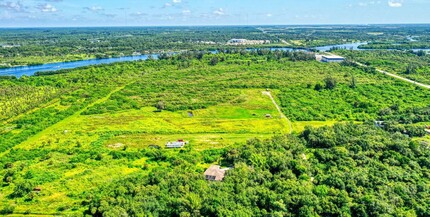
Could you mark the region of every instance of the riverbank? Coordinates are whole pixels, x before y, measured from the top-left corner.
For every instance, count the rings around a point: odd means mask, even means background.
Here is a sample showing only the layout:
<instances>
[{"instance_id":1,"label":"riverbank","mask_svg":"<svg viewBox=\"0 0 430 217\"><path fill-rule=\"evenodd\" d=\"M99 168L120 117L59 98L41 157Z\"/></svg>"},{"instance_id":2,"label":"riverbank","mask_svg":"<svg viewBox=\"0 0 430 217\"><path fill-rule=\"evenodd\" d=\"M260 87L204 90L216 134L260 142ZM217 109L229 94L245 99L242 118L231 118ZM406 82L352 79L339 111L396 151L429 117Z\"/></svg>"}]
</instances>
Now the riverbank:
<instances>
[{"instance_id":1,"label":"riverbank","mask_svg":"<svg viewBox=\"0 0 430 217\"><path fill-rule=\"evenodd\" d=\"M66 69L73 69L75 68L93 65L108 64L119 62L136 61L141 60L145 60L149 58L157 59L160 54L165 53L169 53L171 54L181 52L187 52L184 50L179 51L162 51L155 53L148 52L142 55L124 56L115 57L107 58L95 58L73 61L53 62L39 65L25 66L14 67L6 68L0 68L0 76L13 76L20 77L24 75L30 76L38 72L56 71ZM262 49L276 50L287 51L295 51L314 52L312 51L327 52L335 49L358 50L368 50L366 49L362 49L359 47L368 43L366 42L357 42L355 43L351 43L334 45L330 45L318 47L306 48L276 47L261 47L255 48L237 47L233 47L239 49L245 49L249 51L253 50ZM206 50L203 52L209 52L216 53L216 50Z\"/></svg>"}]
</instances>

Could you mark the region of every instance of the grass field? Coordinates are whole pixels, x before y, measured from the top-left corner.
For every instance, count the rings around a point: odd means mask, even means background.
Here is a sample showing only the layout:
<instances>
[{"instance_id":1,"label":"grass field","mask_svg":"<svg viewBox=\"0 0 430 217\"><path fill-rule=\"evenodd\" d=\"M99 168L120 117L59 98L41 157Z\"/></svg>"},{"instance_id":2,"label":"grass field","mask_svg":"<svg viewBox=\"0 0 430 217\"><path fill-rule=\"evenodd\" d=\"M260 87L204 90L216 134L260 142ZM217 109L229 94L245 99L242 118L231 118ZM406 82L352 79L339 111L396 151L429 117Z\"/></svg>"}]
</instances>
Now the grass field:
<instances>
[{"instance_id":1,"label":"grass field","mask_svg":"<svg viewBox=\"0 0 430 217\"><path fill-rule=\"evenodd\" d=\"M14 148L34 153L37 149L50 150L67 150L71 153L76 148L90 152L94 149L112 150L125 148L136 151L146 148L151 145L157 145L163 148L168 141L174 141L181 139L188 141L190 146L197 150L203 150L226 147L238 143L243 143L252 138L266 139L276 134L290 133L289 124L285 119L281 119L278 112L269 97L262 94L262 90L256 89L250 90L233 90L240 93L237 97L241 99L194 111L180 111L174 112L166 111L158 112L152 107L146 107L139 110L129 110L113 113L108 113L92 115L83 115L79 112L48 128ZM30 209L32 213L55 214L46 211L56 209L75 210L80 206L73 199L89 189L138 170L147 164L145 158L140 158L126 164L124 160L119 159L115 160L109 155L104 155L102 160L96 164L94 159L88 157L85 164L79 163L74 164L74 158L85 157L80 155L76 156L55 152L25 168L24 173L31 171L35 178L43 180L45 184L38 186L44 190L37 198L38 206L36 210L33 205L23 202L15 209L15 213L24 213ZM5 188L0 197L0 201L5 201L7 196L12 192L12 188ZM90 107L103 102L104 98L89 106ZM267 118L265 114L270 114L273 118Z\"/></svg>"},{"instance_id":2,"label":"grass field","mask_svg":"<svg viewBox=\"0 0 430 217\"><path fill-rule=\"evenodd\" d=\"M110 132L121 132L129 135L123 135L112 138L112 142L122 143L126 145L130 141L130 147L142 148L152 144L164 143L181 138L196 142L201 145L210 138L221 141L211 143L231 144L244 141L252 135L269 137L274 134L285 133L290 131L287 121L280 118L278 112L268 96L263 95L261 90L241 90L238 98L243 99L239 104L235 99L233 104L229 102L207 108L192 111L192 118L188 111L180 111L174 112L166 111L158 112L152 107L146 107L139 110L132 110L92 115L75 115L66 119L42 132L17 147L31 149L35 147L50 144L54 148L58 148L54 140L60 140L75 141L84 144L89 144L97 138L99 134ZM158 135L165 138L164 142L160 141ZM273 118L266 118L265 114L270 114Z\"/></svg>"}]
</instances>

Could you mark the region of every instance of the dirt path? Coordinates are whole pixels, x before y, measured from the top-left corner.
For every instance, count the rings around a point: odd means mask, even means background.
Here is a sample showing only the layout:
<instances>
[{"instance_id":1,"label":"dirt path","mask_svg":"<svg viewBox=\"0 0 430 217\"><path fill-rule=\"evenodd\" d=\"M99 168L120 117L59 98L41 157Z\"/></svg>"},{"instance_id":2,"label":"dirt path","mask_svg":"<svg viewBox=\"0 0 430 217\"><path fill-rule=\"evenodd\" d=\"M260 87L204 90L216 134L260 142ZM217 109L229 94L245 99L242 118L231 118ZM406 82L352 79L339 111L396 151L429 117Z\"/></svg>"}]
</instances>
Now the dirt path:
<instances>
[{"instance_id":1,"label":"dirt path","mask_svg":"<svg viewBox=\"0 0 430 217\"><path fill-rule=\"evenodd\" d=\"M430 85L417 82L403 77L380 69L375 68L377 72L384 74L397 79L400 80L416 85L427 89L430 89ZM362 63L354 61L354 63L355 63L361 66L366 67L370 67ZM335 55L335 54L328 52L327 53L331 55Z\"/></svg>"},{"instance_id":2,"label":"dirt path","mask_svg":"<svg viewBox=\"0 0 430 217\"><path fill-rule=\"evenodd\" d=\"M280 114L280 117L285 120L286 120L289 126L290 131L290 135L293 131L292 122L283 114L280 107L275 100L270 91L262 91L263 95L265 95L269 96L269 97L272 101L276 108Z\"/></svg>"},{"instance_id":3,"label":"dirt path","mask_svg":"<svg viewBox=\"0 0 430 217\"><path fill-rule=\"evenodd\" d=\"M430 89L430 85L425 84L414 81L400 76L380 69L377 69L375 70L381 73L392 77L403 81L411 83L424 88L429 89ZM354 62L357 64L361 66L368 67L367 65L357 62Z\"/></svg>"},{"instance_id":4,"label":"dirt path","mask_svg":"<svg viewBox=\"0 0 430 217\"><path fill-rule=\"evenodd\" d=\"M108 94L104 97L99 99L92 103L86 106L80 110L60 121L50 126L33 136L29 138L17 146L38 140L41 136L46 134L47 133L55 131L55 130L60 128L75 118L81 115L86 109L98 104L102 103L106 101L115 93L122 90L123 89L128 85L133 83L135 82L131 82L131 83L125 85L117 88L113 90Z\"/></svg>"}]
</instances>

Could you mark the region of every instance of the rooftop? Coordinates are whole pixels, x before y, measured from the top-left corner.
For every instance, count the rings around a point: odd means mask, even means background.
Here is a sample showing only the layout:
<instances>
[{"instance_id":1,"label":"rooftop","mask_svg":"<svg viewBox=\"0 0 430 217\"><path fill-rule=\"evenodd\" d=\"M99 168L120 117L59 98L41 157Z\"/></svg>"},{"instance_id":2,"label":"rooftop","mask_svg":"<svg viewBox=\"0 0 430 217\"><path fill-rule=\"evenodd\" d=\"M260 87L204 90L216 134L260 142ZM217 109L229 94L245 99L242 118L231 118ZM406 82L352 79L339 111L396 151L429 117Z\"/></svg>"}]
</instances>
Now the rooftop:
<instances>
[{"instance_id":1,"label":"rooftop","mask_svg":"<svg viewBox=\"0 0 430 217\"><path fill-rule=\"evenodd\" d=\"M340 56L334 55L322 55L323 58L330 59L345 59L345 58Z\"/></svg>"},{"instance_id":2,"label":"rooftop","mask_svg":"<svg viewBox=\"0 0 430 217\"><path fill-rule=\"evenodd\" d=\"M222 168L218 165L212 165L205 171L204 175L205 175L207 179L212 180L219 181L223 180L223 179L225 175L225 169L220 169ZM209 177L207 176L214 177L214 179L207 178Z\"/></svg>"}]
</instances>

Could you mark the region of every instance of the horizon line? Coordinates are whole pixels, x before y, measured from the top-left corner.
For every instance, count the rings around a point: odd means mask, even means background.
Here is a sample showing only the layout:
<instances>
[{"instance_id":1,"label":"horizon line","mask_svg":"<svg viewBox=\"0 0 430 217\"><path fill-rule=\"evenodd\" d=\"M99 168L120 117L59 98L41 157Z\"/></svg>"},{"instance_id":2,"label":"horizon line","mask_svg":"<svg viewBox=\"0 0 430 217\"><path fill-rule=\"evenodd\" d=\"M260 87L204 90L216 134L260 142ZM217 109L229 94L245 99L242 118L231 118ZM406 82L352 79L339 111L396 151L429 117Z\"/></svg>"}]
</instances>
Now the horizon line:
<instances>
[{"instance_id":1,"label":"horizon line","mask_svg":"<svg viewBox=\"0 0 430 217\"><path fill-rule=\"evenodd\" d=\"M338 24L335 23L331 24L219 24L195 25L191 24L187 25L133 25L114 25L108 26L110 25L102 26L4 26L0 26L0 29L20 29L41 28L122 28L129 27L127 28L148 27L244 27L267 26L369 26L392 25L430 25L430 23L378 23L348 24Z\"/></svg>"}]
</instances>

